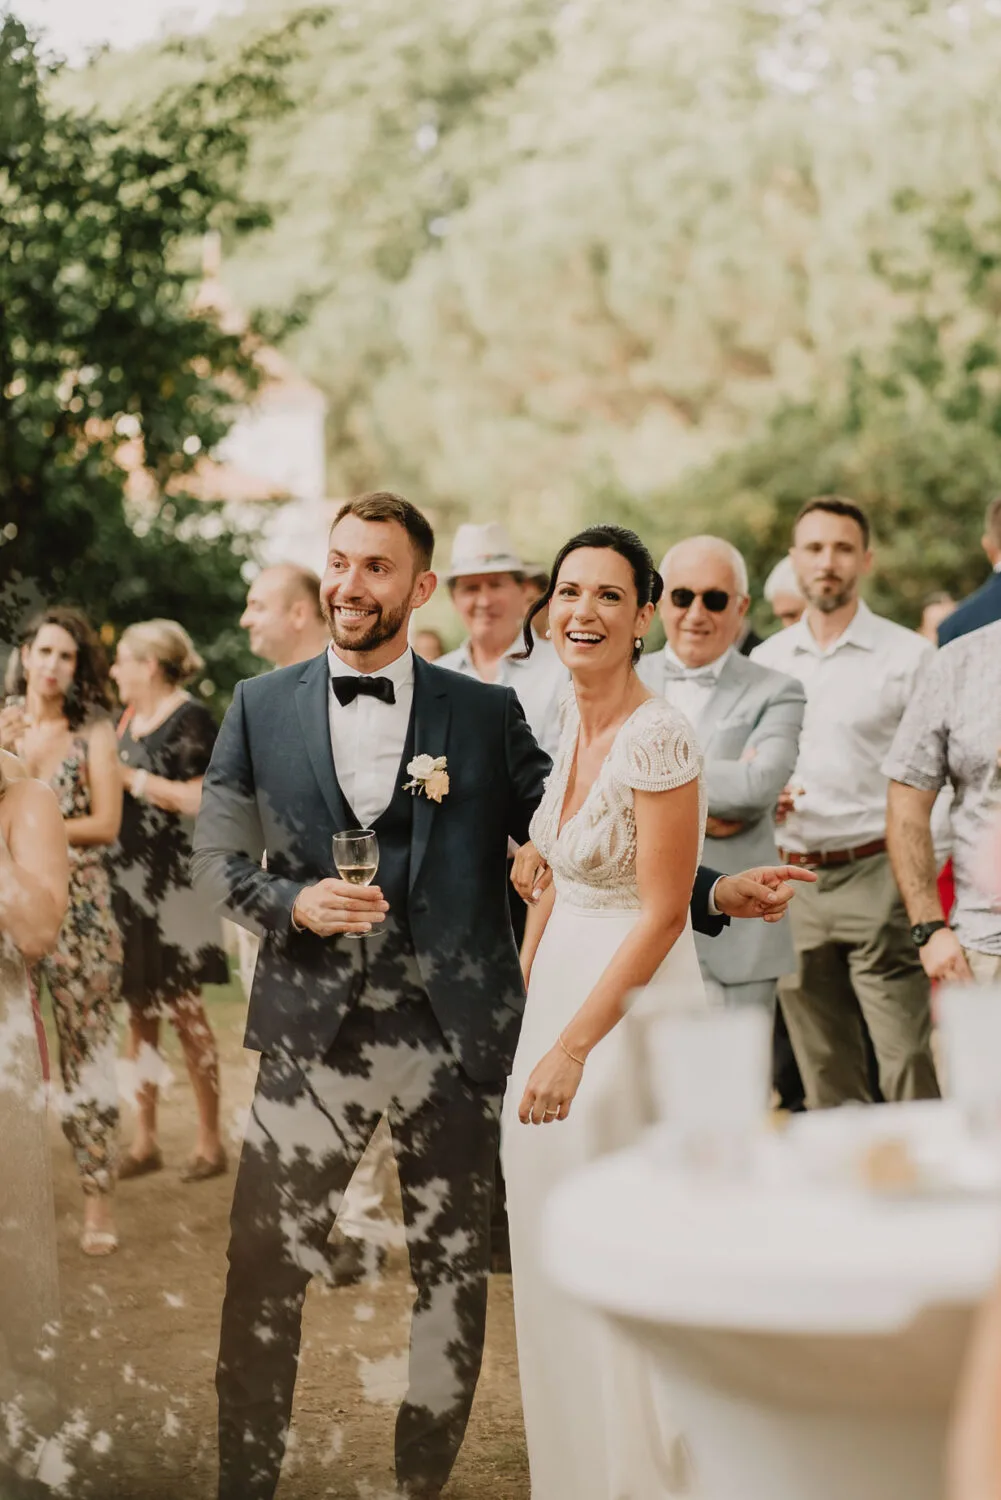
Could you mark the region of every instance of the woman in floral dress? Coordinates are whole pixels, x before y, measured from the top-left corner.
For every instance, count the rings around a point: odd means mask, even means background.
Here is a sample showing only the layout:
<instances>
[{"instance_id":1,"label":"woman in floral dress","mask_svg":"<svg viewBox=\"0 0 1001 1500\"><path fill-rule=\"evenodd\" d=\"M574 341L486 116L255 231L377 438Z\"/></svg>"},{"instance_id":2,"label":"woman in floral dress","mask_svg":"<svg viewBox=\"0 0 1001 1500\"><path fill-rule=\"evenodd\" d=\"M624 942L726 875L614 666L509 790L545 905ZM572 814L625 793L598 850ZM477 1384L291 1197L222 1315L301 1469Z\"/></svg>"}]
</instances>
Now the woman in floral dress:
<instances>
[{"instance_id":1,"label":"woman in floral dress","mask_svg":"<svg viewBox=\"0 0 1001 1500\"><path fill-rule=\"evenodd\" d=\"M83 615L75 609L54 606L36 617L28 626L8 677L11 695L0 717L0 747L16 752L30 775L49 783L57 797L70 850L70 904L55 947L32 971L36 986L43 976L51 993L63 1087L63 1128L74 1152L84 1197L81 1249L88 1255L107 1255L118 1247L110 1205L116 1174L118 1118L114 1004L118 997L122 958L121 940L113 913L106 851L119 835L123 797L111 711L112 701L106 658L97 637Z\"/></svg>"}]
</instances>

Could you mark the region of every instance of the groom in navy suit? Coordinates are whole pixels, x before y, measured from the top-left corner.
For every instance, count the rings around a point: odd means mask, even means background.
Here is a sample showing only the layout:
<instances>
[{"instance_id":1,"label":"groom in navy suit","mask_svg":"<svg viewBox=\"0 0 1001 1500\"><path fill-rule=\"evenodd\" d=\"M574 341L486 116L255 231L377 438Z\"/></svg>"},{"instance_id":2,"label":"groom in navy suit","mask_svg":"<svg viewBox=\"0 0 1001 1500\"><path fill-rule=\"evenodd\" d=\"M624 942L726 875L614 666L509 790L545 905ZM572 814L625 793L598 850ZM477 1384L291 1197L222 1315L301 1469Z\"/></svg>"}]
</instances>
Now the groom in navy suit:
<instances>
[{"instance_id":1,"label":"groom in navy suit","mask_svg":"<svg viewBox=\"0 0 1001 1500\"><path fill-rule=\"evenodd\" d=\"M192 869L198 889L263 938L248 1009L247 1045L261 1052L259 1075L235 1188L218 1369L221 1500L270 1500L278 1483L293 1398L306 1287L324 1263L324 1246L343 1192L380 1116L388 1115L398 1167L415 1300L411 1334L409 1384L396 1426L396 1468L401 1494L411 1500L436 1498L447 1481L465 1430L481 1361L486 1306L490 1209L502 1098L525 999L506 891L508 839L523 843L551 763L535 743L513 692L423 663L407 647L409 617L434 591L432 528L414 507L395 494L375 493L344 504L332 527L320 599L333 644L320 658L239 684L206 773ZM332 835L350 828L374 828L380 851L377 885L360 887L332 877ZM715 875L700 870L692 916L704 931L718 930L726 918L709 915ZM750 916L754 897L727 876L728 910Z\"/></svg>"}]
</instances>

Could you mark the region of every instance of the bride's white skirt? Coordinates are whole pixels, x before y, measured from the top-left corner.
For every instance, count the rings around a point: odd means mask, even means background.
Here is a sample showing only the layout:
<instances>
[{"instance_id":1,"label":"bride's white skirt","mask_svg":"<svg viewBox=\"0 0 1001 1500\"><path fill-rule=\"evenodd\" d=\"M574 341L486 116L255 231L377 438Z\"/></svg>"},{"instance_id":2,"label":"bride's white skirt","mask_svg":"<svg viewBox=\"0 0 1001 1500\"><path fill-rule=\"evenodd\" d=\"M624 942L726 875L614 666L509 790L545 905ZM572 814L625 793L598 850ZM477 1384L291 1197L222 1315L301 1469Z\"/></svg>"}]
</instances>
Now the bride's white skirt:
<instances>
[{"instance_id":1,"label":"bride's white skirt","mask_svg":"<svg viewBox=\"0 0 1001 1500\"><path fill-rule=\"evenodd\" d=\"M517 1344L531 1475L531 1500L654 1500L673 1491L666 1476L673 1431L657 1422L648 1363L594 1315L561 1294L542 1272L540 1235L544 1204L553 1188L565 1176L606 1153L630 1145L650 1119L638 1014L629 1013L591 1053L568 1121L535 1127L520 1124L517 1112L529 1074L574 1015L638 917L638 911L578 909L557 898L533 966L524 1021L502 1116L502 1149L510 1226ZM644 996L643 1011L705 1003L691 926L686 926Z\"/></svg>"}]
</instances>

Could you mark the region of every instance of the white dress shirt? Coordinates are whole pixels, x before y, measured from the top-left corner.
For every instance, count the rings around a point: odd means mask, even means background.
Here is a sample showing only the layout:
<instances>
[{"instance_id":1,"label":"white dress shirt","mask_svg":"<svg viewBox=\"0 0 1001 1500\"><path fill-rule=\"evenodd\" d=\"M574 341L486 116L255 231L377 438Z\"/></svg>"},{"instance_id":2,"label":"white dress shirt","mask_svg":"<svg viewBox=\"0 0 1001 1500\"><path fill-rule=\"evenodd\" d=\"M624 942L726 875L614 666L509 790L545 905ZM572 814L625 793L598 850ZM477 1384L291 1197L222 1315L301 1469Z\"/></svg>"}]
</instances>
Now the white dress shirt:
<instances>
[{"instance_id":1,"label":"white dress shirt","mask_svg":"<svg viewBox=\"0 0 1001 1500\"><path fill-rule=\"evenodd\" d=\"M697 731L723 668L733 648L729 649L713 662L697 668L688 668L678 657L669 644L663 647L663 654L668 665L668 672L664 684L664 696L671 705L681 711ZM679 678L671 675L672 670L681 673Z\"/></svg>"},{"instance_id":2,"label":"white dress shirt","mask_svg":"<svg viewBox=\"0 0 1001 1500\"><path fill-rule=\"evenodd\" d=\"M794 626L779 631L755 649L750 659L800 679L808 695L798 758L791 785L802 790L788 819L778 830L779 845L798 852L829 851L857 847L885 837L887 778L881 768L920 675L934 654L932 646L915 633L874 614L861 600L856 614L843 634L825 651L814 638L806 615Z\"/></svg>"},{"instance_id":3,"label":"white dress shirt","mask_svg":"<svg viewBox=\"0 0 1001 1500\"><path fill-rule=\"evenodd\" d=\"M359 677L366 675L390 679L395 689L395 703L391 705L371 696L359 695L352 703L342 706L334 694L332 684L328 687L328 707L332 755L338 782L344 797L357 817L361 828L369 828L388 806L394 795L408 732L414 692L414 667L412 651L408 646L402 655L389 665L369 674L363 674L340 659L330 646L327 653L330 676Z\"/></svg>"},{"instance_id":4,"label":"white dress shirt","mask_svg":"<svg viewBox=\"0 0 1001 1500\"><path fill-rule=\"evenodd\" d=\"M571 679L550 641L536 640L531 657L526 660L516 660L517 655L524 649L520 634L500 661L493 684L513 688L536 741L551 757L555 757L560 735L559 702L563 690ZM467 641L459 647L441 657L435 665L479 678Z\"/></svg>"}]
</instances>

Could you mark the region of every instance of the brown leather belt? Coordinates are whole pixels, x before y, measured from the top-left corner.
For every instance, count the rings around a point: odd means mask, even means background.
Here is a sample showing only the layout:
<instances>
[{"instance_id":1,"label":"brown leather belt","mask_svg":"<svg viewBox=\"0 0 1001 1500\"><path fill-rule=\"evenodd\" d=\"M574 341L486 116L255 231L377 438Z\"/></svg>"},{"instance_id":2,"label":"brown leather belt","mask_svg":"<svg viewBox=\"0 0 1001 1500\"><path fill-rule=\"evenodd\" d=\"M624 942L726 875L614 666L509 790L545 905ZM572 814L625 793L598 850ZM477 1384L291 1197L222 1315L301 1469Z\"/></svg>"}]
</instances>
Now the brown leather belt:
<instances>
[{"instance_id":1,"label":"brown leather belt","mask_svg":"<svg viewBox=\"0 0 1001 1500\"><path fill-rule=\"evenodd\" d=\"M780 860L786 864L798 867L824 867L839 866L868 858L886 851L886 839L878 839L854 848L825 851L813 851L801 852L779 849Z\"/></svg>"}]
</instances>

